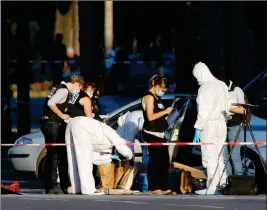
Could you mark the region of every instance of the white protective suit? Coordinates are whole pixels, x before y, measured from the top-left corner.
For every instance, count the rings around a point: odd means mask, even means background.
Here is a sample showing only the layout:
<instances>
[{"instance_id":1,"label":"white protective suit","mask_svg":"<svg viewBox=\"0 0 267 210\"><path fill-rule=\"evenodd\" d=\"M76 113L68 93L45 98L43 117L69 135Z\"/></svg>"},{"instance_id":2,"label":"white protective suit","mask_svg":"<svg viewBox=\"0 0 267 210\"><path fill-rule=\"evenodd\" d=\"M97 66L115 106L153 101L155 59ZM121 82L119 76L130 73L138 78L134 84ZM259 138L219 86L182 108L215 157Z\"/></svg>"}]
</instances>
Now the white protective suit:
<instances>
[{"instance_id":1,"label":"white protective suit","mask_svg":"<svg viewBox=\"0 0 267 210\"><path fill-rule=\"evenodd\" d=\"M96 191L95 185L95 181L93 175L93 164L99 165L112 162L111 161L112 146L114 145L119 153L129 160L133 156L132 152L126 144L126 141L119 136L112 128L105 124L91 118L81 116L73 118L68 124L66 130L66 139L68 159L69 173L71 183L72 187L73 193L92 194ZM74 146L70 145L74 143Z\"/></svg>"},{"instance_id":2,"label":"white protective suit","mask_svg":"<svg viewBox=\"0 0 267 210\"><path fill-rule=\"evenodd\" d=\"M131 112L128 112L119 118L117 122L118 122L118 129L116 130L119 135L127 141L134 143L136 138L141 131L143 126L144 121L143 112L141 111L135 111ZM134 146L130 146L131 149L134 153Z\"/></svg>"},{"instance_id":3,"label":"white protective suit","mask_svg":"<svg viewBox=\"0 0 267 210\"><path fill-rule=\"evenodd\" d=\"M226 140L227 131L226 122L226 118L229 114L228 99L228 89L226 84L215 78L211 73L207 66L203 63L199 62L194 66L193 73L194 76L197 80L200 87L198 91L197 102L198 107L198 111L197 120L194 126L194 128L201 130L200 136L201 142L217 143L214 145L201 145L202 163L205 168L207 168L207 194L214 194L215 192L224 168L224 162L223 153L220 154L223 144ZM226 183L226 177L225 172L220 183L221 185Z\"/></svg>"},{"instance_id":4,"label":"white protective suit","mask_svg":"<svg viewBox=\"0 0 267 210\"><path fill-rule=\"evenodd\" d=\"M144 120L143 111L139 110L138 111L128 112L119 118L117 122L119 127L118 126L117 132L119 135L127 141L135 144L135 140L137 137L140 143L145 143L141 134L142 128L143 128ZM142 160L144 164L144 162L148 155L148 150L147 146L141 146L142 154ZM135 151L138 150L137 146L129 146L133 153L133 159L135 159Z\"/></svg>"}]
</instances>

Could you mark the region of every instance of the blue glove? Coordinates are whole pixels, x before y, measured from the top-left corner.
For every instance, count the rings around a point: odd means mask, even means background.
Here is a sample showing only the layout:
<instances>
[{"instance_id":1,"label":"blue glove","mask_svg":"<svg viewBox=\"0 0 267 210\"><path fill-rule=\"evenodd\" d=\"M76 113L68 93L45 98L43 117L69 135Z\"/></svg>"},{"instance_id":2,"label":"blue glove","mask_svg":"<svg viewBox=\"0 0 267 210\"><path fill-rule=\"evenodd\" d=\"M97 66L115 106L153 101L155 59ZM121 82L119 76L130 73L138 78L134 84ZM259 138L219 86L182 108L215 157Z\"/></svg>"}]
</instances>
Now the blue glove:
<instances>
[{"instance_id":1,"label":"blue glove","mask_svg":"<svg viewBox=\"0 0 267 210\"><path fill-rule=\"evenodd\" d=\"M196 129L195 128L194 140L193 138L193 143L200 143L201 139L200 138L200 130Z\"/></svg>"},{"instance_id":2,"label":"blue glove","mask_svg":"<svg viewBox=\"0 0 267 210\"><path fill-rule=\"evenodd\" d=\"M111 156L111 159L121 161L118 154L119 153L115 153L115 154Z\"/></svg>"}]
</instances>

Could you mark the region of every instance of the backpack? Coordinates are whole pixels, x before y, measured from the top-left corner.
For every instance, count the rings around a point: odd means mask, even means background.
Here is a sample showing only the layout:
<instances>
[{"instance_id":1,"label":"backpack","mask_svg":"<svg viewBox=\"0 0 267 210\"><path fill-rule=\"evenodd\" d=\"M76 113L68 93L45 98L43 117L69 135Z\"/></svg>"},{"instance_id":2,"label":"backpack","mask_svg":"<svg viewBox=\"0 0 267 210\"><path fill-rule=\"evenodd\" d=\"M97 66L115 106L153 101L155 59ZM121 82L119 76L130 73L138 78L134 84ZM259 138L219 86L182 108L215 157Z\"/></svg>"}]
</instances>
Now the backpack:
<instances>
[{"instance_id":1,"label":"backpack","mask_svg":"<svg viewBox=\"0 0 267 210\"><path fill-rule=\"evenodd\" d=\"M228 101L229 99L228 103L230 104L237 103L235 91L234 93L234 89L237 87L231 82L228 88L229 88L228 91L229 91L228 94ZM249 121L250 121L252 116L251 117L251 112L249 108L248 110L248 114L246 116L246 120ZM248 98L245 92L244 94L244 98L245 104L249 104Z\"/></svg>"}]
</instances>

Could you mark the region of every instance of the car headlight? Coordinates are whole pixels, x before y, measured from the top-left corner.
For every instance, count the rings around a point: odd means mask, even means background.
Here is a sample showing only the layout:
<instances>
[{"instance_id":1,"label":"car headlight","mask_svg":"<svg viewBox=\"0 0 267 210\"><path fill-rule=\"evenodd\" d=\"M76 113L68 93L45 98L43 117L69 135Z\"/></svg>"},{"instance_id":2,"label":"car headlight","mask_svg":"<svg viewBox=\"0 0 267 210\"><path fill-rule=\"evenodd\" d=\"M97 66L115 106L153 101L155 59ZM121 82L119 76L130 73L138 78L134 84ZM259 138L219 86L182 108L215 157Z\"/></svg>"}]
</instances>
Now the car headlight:
<instances>
[{"instance_id":1,"label":"car headlight","mask_svg":"<svg viewBox=\"0 0 267 210\"><path fill-rule=\"evenodd\" d=\"M15 141L15 144L33 144L33 143L32 139L24 137L21 137Z\"/></svg>"}]
</instances>

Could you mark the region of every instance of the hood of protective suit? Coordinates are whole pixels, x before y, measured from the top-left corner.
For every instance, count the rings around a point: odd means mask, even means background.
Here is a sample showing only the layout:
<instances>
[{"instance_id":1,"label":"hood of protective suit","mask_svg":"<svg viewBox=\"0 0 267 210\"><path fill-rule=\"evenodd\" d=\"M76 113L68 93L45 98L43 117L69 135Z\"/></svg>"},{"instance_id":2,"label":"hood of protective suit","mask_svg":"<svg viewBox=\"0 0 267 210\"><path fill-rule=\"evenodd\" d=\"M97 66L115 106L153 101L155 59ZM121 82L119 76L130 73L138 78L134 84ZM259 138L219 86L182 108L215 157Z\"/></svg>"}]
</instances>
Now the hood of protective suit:
<instances>
[{"instance_id":1,"label":"hood of protective suit","mask_svg":"<svg viewBox=\"0 0 267 210\"><path fill-rule=\"evenodd\" d=\"M193 75L197 80L199 85L201 85L205 83L206 82L210 82L218 80L211 74L211 73L209 69L206 65L207 64L205 64L201 62L200 62L196 64L193 69Z\"/></svg>"}]
</instances>

